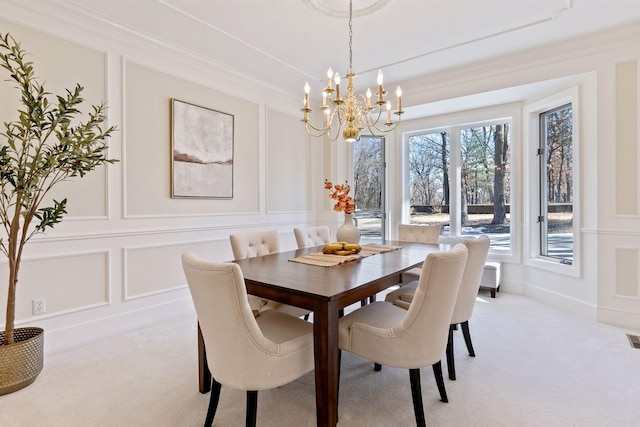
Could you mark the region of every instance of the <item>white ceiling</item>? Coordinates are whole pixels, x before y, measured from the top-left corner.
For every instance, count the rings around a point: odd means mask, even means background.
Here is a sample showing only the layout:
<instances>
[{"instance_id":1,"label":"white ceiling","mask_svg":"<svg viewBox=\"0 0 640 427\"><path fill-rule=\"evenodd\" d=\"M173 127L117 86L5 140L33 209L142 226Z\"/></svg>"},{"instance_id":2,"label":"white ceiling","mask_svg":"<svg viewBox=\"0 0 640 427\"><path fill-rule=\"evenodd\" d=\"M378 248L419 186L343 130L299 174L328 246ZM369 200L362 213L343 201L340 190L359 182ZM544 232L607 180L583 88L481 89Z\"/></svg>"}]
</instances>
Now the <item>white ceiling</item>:
<instances>
[{"instance_id":1,"label":"white ceiling","mask_svg":"<svg viewBox=\"0 0 640 427\"><path fill-rule=\"evenodd\" d=\"M208 59L235 73L268 85L287 94L301 96L303 83L308 80L319 94L328 66L344 75L348 65L348 18L325 15L313 7L312 3L326 3L340 14L349 9L347 0L55 0L48 0L46 5L81 16L100 25L111 26ZM353 66L358 75L359 86L374 85L376 69L382 68L389 86L409 81L418 76L571 38L640 21L640 0L353 0L354 11L363 8L378 9L364 16L354 13L353 28Z\"/></svg>"}]
</instances>

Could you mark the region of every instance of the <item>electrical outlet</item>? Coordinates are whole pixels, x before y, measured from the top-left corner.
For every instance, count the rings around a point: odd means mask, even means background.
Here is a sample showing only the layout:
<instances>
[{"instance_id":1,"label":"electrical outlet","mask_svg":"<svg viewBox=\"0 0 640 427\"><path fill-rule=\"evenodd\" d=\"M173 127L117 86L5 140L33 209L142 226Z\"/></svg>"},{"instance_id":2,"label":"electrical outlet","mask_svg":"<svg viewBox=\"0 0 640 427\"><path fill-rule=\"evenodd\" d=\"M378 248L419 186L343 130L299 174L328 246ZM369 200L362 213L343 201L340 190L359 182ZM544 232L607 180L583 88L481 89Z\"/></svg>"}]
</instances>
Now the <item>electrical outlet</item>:
<instances>
[{"instance_id":1,"label":"electrical outlet","mask_svg":"<svg viewBox=\"0 0 640 427\"><path fill-rule=\"evenodd\" d=\"M41 314L46 312L46 299L44 298L39 298L37 299L33 299L32 302L32 306L33 314Z\"/></svg>"}]
</instances>

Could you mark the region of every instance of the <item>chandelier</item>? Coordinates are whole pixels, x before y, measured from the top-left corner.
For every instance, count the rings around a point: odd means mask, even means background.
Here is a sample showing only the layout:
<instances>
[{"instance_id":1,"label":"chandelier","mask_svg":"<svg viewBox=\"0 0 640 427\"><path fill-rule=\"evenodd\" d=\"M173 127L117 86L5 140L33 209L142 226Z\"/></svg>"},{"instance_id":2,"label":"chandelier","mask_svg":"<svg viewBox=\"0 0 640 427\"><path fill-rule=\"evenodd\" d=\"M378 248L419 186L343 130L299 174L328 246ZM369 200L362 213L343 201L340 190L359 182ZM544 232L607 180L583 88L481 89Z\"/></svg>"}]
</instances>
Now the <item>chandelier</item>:
<instances>
[{"instance_id":1,"label":"chandelier","mask_svg":"<svg viewBox=\"0 0 640 427\"><path fill-rule=\"evenodd\" d=\"M324 114L323 124L319 126L312 123L309 117L312 110L309 105L310 86L307 81L304 88L305 94L302 121L308 134L314 137L322 137L326 135L331 141L335 141L341 133L345 141L352 142L359 140L361 131L366 128L374 137L389 132L396 128L404 111L401 106L401 90L398 85L396 92L396 110L392 113L398 117L394 123L391 118L391 102L384 99L387 94L383 86L383 75L381 70L378 70L376 99L372 99L372 92L368 88L365 95L355 93L353 81L356 76L352 66L352 0L349 1L349 67L346 74L347 82L347 89L346 98L342 98L340 91L340 75L329 68L327 75L327 86L322 93L322 105L320 109Z\"/></svg>"}]
</instances>

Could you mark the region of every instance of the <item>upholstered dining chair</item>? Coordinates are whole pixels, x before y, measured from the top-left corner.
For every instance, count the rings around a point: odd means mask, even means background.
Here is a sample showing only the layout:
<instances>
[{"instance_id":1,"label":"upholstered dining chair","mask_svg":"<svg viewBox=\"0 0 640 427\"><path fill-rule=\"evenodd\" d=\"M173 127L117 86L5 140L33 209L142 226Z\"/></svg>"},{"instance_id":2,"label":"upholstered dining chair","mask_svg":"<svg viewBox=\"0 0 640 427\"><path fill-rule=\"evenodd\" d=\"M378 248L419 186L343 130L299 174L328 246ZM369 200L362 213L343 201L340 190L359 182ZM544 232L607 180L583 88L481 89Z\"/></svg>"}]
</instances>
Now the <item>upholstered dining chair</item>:
<instances>
[{"instance_id":1,"label":"upholstered dining chair","mask_svg":"<svg viewBox=\"0 0 640 427\"><path fill-rule=\"evenodd\" d=\"M289 383L314 369L313 326L308 322L275 310L268 310L255 319L249 306L242 272L238 264L203 261L190 251L182 255L182 263L202 333L207 353L207 363L212 375L212 390L204 427L213 425L222 386L247 391L246 426L256 426L257 391L275 388Z\"/></svg>"},{"instance_id":2,"label":"upholstered dining chair","mask_svg":"<svg viewBox=\"0 0 640 427\"><path fill-rule=\"evenodd\" d=\"M322 245L331 243L330 227L326 226L319 226L303 228L294 228L294 233L297 243L298 249Z\"/></svg>"},{"instance_id":3,"label":"upholstered dining chair","mask_svg":"<svg viewBox=\"0 0 640 427\"><path fill-rule=\"evenodd\" d=\"M413 302L407 310L386 301L375 302L358 309L344 316L339 322L339 345L341 349L383 365L409 369L415 417L418 426L425 426L425 421L420 382L420 368L431 365L434 373L442 401L448 402L441 367L441 359L445 352L449 326L467 258L467 248L459 243L449 251L431 253L426 257Z\"/></svg>"},{"instance_id":4,"label":"upholstered dining chair","mask_svg":"<svg viewBox=\"0 0 640 427\"><path fill-rule=\"evenodd\" d=\"M443 229L442 225L430 225L408 224L398 224L398 240L414 242L431 243L438 243L438 239L441 234Z\"/></svg>"},{"instance_id":5,"label":"upholstered dining chair","mask_svg":"<svg viewBox=\"0 0 640 427\"><path fill-rule=\"evenodd\" d=\"M398 240L402 241L437 244L439 237L442 233L443 229L442 225L430 225L408 224L398 224ZM419 279L421 267L417 267L406 272L402 273L400 286Z\"/></svg>"},{"instance_id":6,"label":"upholstered dining chair","mask_svg":"<svg viewBox=\"0 0 640 427\"><path fill-rule=\"evenodd\" d=\"M266 231L245 233L231 234L230 239L233 254L235 260L249 258L266 255L273 253L279 252L279 240L277 230L268 230ZM304 309L254 296L249 294L249 302L254 314L258 314L270 309L274 309L298 317L304 316L307 320L309 316L309 311Z\"/></svg>"},{"instance_id":7,"label":"upholstered dining chair","mask_svg":"<svg viewBox=\"0 0 640 427\"><path fill-rule=\"evenodd\" d=\"M298 228L294 228L294 233L299 250L300 249L331 243L331 238L329 226L317 226L315 227L309 227L304 229ZM361 300L361 306L367 305L368 301L374 302L376 298L374 295L366 299ZM341 317L344 312L344 309L340 309ZM308 319L307 315L304 319Z\"/></svg>"},{"instance_id":8,"label":"upholstered dining chair","mask_svg":"<svg viewBox=\"0 0 640 427\"><path fill-rule=\"evenodd\" d=\"M456 380L455 368L453 332L458 324L460 324L469 355L475 357L474 351L471 339L468 322L472 315L482 276L484 266L490 246L489 236L483 235L475 239L467 239L462 242L468 249L468 257L450 325L446 353L448 372L450 380ZM387 294L385 300L405 309L409 308L418 287L418 282L413 282Z\"/></svg>"}]
</instances>

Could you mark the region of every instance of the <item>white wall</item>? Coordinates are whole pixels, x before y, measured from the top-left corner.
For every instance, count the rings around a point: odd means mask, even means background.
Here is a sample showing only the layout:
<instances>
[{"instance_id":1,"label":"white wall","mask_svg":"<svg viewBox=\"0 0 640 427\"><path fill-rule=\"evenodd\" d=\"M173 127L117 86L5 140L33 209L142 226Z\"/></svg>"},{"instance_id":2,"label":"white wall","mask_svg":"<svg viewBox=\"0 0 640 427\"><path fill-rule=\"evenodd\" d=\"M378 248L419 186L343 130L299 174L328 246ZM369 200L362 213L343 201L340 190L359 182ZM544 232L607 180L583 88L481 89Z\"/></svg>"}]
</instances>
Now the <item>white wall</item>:
<instances>
[{"instance_id":1,"label":"white wall","mask_svg":"<svg viewBox=\"0 0 640 427\"><path fill-rule=\"evenodd\" d=\"M222 261L233 259L227 235L233 232L278 229L283 250L296 247L292 228L313 221L315 204L309 191L323 165L310 167L315 148L300 125L297 104L266 88L214 69L210 64L141 40L123 39L123 35L100 28L87 28L85 23L48 11L49 16L10 5L0 8L0 33L10 32L32 56L36 72L50 92L58 93L78 82L85 86L87 104L108 103L109 124L119 128L109 142L110 156L121 161L91 173L85 179L64 183L53 196L69 198L68 216L54 229L36 237L27 245L18 289L17 326L37 325L45 328L47 353L150 323L159 318L193 309L180 265L180 254L189 249L206 258ZM234 190L232 199L170 198L171 175L170 102L173 98L234 115ZM19 94L9 83L0 83L0 121L14 120ZM47 313L35 316L30 312L33 298L46 298ZM0 278L9 275L5 259L0 260ZM0 295L6 295L6 279L0 282ZM6 301L0 298L0 311L4 313Z\"/></svg>"}]
</instances>

